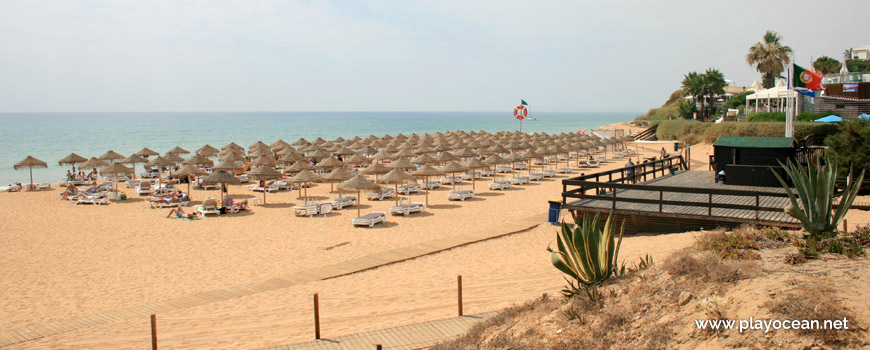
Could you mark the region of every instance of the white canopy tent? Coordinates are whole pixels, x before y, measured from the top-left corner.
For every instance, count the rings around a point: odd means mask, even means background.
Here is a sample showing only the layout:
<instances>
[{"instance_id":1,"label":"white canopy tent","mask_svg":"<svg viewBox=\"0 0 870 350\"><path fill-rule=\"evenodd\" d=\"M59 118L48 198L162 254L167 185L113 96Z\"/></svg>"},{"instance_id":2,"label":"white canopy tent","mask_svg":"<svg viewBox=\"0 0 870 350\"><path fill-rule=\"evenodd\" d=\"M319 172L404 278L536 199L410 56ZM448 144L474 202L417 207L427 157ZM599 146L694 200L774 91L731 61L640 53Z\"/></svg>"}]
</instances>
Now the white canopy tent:
<instances>
[{"instance_id":1,"label":"white canopy tent","mask_svg":"<svg viewBox=\"0 0 870 350\"><path fill-rule=\"evenodd\" d=\"M788 99L794 99L796 94L789 93L789 89L783 81L779 80L775 87L759 91L746 97L746 104L745 109L747 112L751 110L750 101L755 101L754 108L754 112L758 112L785 111L788 104Z\"/></svg>"}]
</instances>

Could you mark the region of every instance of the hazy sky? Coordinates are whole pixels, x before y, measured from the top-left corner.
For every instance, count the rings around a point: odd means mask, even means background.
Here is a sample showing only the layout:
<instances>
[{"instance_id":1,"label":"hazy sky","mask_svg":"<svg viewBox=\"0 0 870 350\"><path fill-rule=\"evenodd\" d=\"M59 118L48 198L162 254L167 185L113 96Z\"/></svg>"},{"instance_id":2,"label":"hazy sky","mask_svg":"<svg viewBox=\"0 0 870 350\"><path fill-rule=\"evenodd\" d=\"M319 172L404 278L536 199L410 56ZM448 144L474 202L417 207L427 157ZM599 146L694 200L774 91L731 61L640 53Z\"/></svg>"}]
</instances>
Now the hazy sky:
<instances>
[{"instance_id":1,"label":"hazy sky","mask_svg":"<svg viewBox=\"0 0 870 350\"><path fill-rule=\"evenodd\" d=\"M689 71L715 67L740 86L761 78L745 61L746 50L769 29L779 32L794 51L798 64L808 66L811 58L825 55L840 59L846 48L870 44L866 22L870 1L455 1L451 0L295 1L194 1L0 0L0 112L59 111L494 111L510 109L522 98L529 102L532 111L643 111L661 104Z\"/></svg>"}]
</instances>

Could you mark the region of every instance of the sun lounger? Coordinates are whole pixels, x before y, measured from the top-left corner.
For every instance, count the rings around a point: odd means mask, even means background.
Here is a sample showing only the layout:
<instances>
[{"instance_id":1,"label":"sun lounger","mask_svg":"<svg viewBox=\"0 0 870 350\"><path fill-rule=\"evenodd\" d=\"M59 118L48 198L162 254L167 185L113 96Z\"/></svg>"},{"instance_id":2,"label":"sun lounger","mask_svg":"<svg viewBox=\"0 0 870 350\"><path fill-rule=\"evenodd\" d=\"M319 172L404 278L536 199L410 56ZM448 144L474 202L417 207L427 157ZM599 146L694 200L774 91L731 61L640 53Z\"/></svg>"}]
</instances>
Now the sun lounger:
<instances>
[{"instance_id":1,"label":"sun lounger","mask_svg":"<svg viewBox=\"0 0 870 350\"><path fill-rule=\"evenodd\" d=\"M227 212L232 213L237 213L243 210L249 209L248 205L247 205L246 201L250 200L250 199L242 201L237 201L232 198L227 197L224 201L223 205L226 209Z\"/></svg>"},{"instance_id":2,"label":"sun lounger","mask_svg":"<svg viewBox=\"0 0 870 350\"><path fill-rule=\"evenodd\" d=\"M516 170L524 170L528 168L526 164L524 163L514 163L513 165L513 169Z\"/></svg>"},{"instance_id":3,"label":"sun lounger","mask_svg":"<svg viewBox=\"0 0 870 350\"><path fill-rule=\"evenodd\" d=\"M493 171L488 169L484 169L486 170L481 170L474 173L479 174L479 176L493 176Z\"/></svg>"},{"instance_id":4,"label":"sun lounger","mask_svg":"<svg viewBox=\"0 0 870 350\"><path fill-rule=\"evenodd\" d=\"M441 186L441 182L439 181L429 181L428 184L423 184L422 188L425 189L431 189L440 188Z\"/></svg>"},{"instance_id":5,"label":"sun lounger","mask_svg":"<svg viewBox=\"0 0 870 350\"><path fill-rule=\"evenodd\" d=\"M220 211L217 206L217 200L213 198L208 198L203 201L202 205L196 207L196 211L200 212L204 217L209 214L214 214L219 215Z\"/></svg>"},{"instance_id":6,"label":"sun lounger","mask_svg":"<svg viewBox=\"0 0 870 350\"><path fill-rule=\"evenodd\" d=\"M395 190L391 188L387 188L380 192L370 192L366 194L367 199L370 200L383 200L386 198L393 198L397 195L396 194Z\"/></svg>"},{"instance_id":7,"label":"sun lounger","mask_svg":"<svg viewBox=\"0 0 870 350\"><path fill-rule=\"evenodd\" d=\"M297 206L294 207L294 214L297 216L304 216L309 215L309 211L312 215L316 215L320 213L320 204L307 204L309 205Z\"/></svg>"},{"instance_id":8,"label":"sun lounger","mask_svg":"<svg viewBox=\"0 0 870 350\"><path fill-rule=\"evenodd\" d=\"M280 187L276 182L272 181L271 181L267 183L265 187L254 184L248 185L249 190L256 192L265 192L269 193L276 192L280 191Z\"/></svg>"},{"instance_id":9,"label":"sun lounger","mask_svg":"<svg viewBox=\"0 0 870 350\"><path fill-rule=\"evenodd\" d=\"M51 184L49 183L41 183L37 185L37 189L41 190L44 189L51 189Z\"/></svg>"},{"instance_id":10,"label":"sun lounger","mask_svg":"<svg viewBox=\"0 0 870 350\"><path fill-rule=\"evenodd\" d=\"M292 190L297 188L299 184L295 183L289 183L286 181L278 181L277 180L276 185L279 189L280 190Z\"/></svg>"},{"instance_id":11,"label":"sun lounger","mask_svg":"<svg viewBox=\"0 0 870 350\"><path fill-rule=\"evenodd\" d=\"M587 161L583 163L582 162L580 166L582 167L589 168L599 167L600 165L600 163L596 160L587 160Z\"/></svg>"},{"instance_id":12,"label":"sun lounger","mask_svg":"<svg viewBox=\"0 0 870 350\"><path fill-rule=\"evenodd\" d=\"M461 176L461 179L464 180L472 180L472 175L467 173L463 173ZM480 172L475 172L473 178L476 179L480 179L481 177L481 176Z\"/></svg>"},{"instance_id":13,"label":"sun lounger","mask_svg":"<svg viewBox=\"0 0 870 350\"><path fill-rule=\"evenodd\" d=\"M556 174L558 170L544 170L540 173L545 177L554 177ZM569 168L561 168L564 169L568 169L567 172L569 172L572 170Z\"/></svg>"},{"instance_id":14,"label":"sun lounger","mask_svg":"<svg viewBox=\"0 0 870 350\"><path fill-rule=\"evenodd\" d=\"M543 179L544 178L544 174L542 173L532 173L528 175L528 179L531 181L539 181Z\"/></svg>"},{"instance_id":15,"label":"sun lounger","mask_svg":"<svg viewBox=\"0 0 870 350\"><path fill-rule=\"evenodd\" d=\"M421 187L420 184L413 183L411 184L403 185L398 188L399 192L403 194L408 195L411 193L417 193L421 191Z\"/></svg>"},{"instance_id":16,"label":"sun lounger","mask_svg":"<svg viewBox=\"0 0 870 350\"><path fill-rule=\"evenodd\" d=\"M186 206L189 204L189 201L173 201L155 200L151 200L150 198L156 198L154 197L149 197L148 201L152 209L166 208ZM159 197L155 199L160 199Z\"/></svg>"},{"instance_id":17,"label":"sun lounger","mask_svg":"<svg viewBox=\"0 0 870 350\"><path fill-rule=\"evenodd\" d=\"M448 200L458 200L463 201L466 199L470 198L474 198L475 194L475 190L461 190L459 191L455 191L448 194Z\"/></svg>"},{"instance_id":18,"label":"sun lounger","mask_svg":"<svg viewBox=\"0 0 870 350\"><path fill-rule=\"evenodd\" d=\"M605 156L600 156L595 158L595 160L599 163L605 163L607 161Z\"/></svg>"},{"instance_id":19,"label":"sun lounger","mask_svg":"<svg viewBox=\"0 0 870 350\"><path fill-rule=\"evenodd\" d=\"M529 183L529 177L525 176L518 176L520 177L516 177L512 178L509 180L512 185L521 185Z\"/></svg>"},{"instance_id":20,"label":"sun lounger","mask_svg":"<svg viewBox=\"0 0 870 350\"><path fill-rule=\"evenodd\" d=\"M141 196L144 194L151 194L153 193L151 183L150 181L141 181L138 185L136 189L137 195Z\"/></svg>"},{"instance_id":21,"label":"sun lounger","mask_svg":"<svg viewBox=\"0 0 870 350\"><path fill-rule=\"evenodd\" d=\"M491 183L487 186L492 190L502 190L512 188L511 182L507 181L498 181L496 182Z\"/></svg>"},{"instance_id":22,"label":"sun lounger","mask_svg":"<svg viewBox=\"0 0 870 350\"><path fill-rule=\"evenodd\" d=\"M248 175L246 174L243 174L235 176L243 183L247 183L249 180Z\"/></svg>"},{"instance_id":23,"label":"sun lounger","mask_svg":"<svg viewBox=\"0 0 870 350\"><path fill-rule=\"evenodd\" d=\"M375 224L380 223L385 223L387 214L386 212L372 212L366 215L356 218L355 217L352 221L353 226L363 226L374 227Z\"/></svg>"},{"instance_id":24,"label":"sun lounger","mask_svg":"<svg viewBox=\"0 0 870 350\"><path fill-rule=\"evenodd\" d=\"M570 173L572 170L573 169L566 167L562 167L564 168L559 168L555 170L556 173L567 174L565 173Z\"/></svg>"},{"instance_id":25,"label":"sun lounger","mask_svg":"<svg viewBox=\"0 0 870 350\"><path fill-rule=\"evenodd\" d=\"M406 203L402 202L397 206L390 206L390 213L393 215L400 215L400 214L405 216L409 215L413 213L421 212L425 212L426 207L425 203L411 202Z\"/></svg>"},{"instance_id":26,"label":"sun lounger","mask_svg":"<svg viewBox=\"0 0 870 350\"><path fill-rule=\"evenodd\" d=\"M496 168L497 173L498 172L503 173L511 172L513 170L511 167L507 166L500 166Z\"/></svg>"},{"instance_id":27,"label":"sun lounger","mask_svg":"<svg viewBox=\"0 0 870 350\"><path fill-rule=\"evenodd\" d=\"M348 197L340 197L330 202L333 206L335 209L340 210L345 207L350 207L355 206L359 203L357 203L357 198L352 196Z\"/></svg>"},{"instance_id":28,"label":"sun lounger","mask_svg":"<svg viewBox=\"0 0 870 350\"><path fill-rule=\"evenodd\" d=\"M73 205L85 204L89 204L100 205L109 203L109 198L101 195L97 195L93 196L81 196L72 201Z\"/></svg>"},{"instance_id":29,"label":"sun lounger","mask_svg":"<svg viewBox=\"0 0 870 350\"><path fill-rule=\"evenodd\" d=\"M444 177L440 179L440 184L443 185L451 185L455 182L461 182L463 177L464 176L458 176L454 177Z\"/></svg>"}]
</instances>

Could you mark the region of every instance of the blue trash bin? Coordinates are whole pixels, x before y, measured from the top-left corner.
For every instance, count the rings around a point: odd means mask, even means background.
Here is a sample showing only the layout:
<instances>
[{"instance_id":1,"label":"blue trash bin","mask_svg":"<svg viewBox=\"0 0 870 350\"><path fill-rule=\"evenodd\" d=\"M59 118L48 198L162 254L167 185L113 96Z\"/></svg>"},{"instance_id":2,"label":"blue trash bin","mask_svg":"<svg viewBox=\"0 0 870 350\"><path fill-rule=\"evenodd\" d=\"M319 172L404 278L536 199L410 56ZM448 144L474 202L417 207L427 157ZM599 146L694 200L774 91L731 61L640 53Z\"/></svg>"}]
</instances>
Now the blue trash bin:
<instances>
[{"instance_id":1,"label":"blue trash bin","mask_svg":"<svg viewBox=\"0 0 870 350\"><path fill-rule=\"evenodd\" d=\"M559 224L559 219L561 207L561 201L557 200L549 200L549 210L548 223L553 224Z\"/></svg>"}]
</instances>

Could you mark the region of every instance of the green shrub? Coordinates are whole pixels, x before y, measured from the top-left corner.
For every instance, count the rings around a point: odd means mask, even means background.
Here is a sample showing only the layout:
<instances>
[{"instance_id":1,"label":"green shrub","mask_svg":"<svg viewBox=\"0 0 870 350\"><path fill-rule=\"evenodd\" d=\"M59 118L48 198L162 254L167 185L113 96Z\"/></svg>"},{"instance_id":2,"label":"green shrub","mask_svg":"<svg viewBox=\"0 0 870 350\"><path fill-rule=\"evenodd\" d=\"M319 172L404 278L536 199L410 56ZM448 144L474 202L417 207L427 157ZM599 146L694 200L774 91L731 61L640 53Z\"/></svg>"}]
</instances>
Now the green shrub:
<instances>
[{"instance_id":1,"label":"green shrub","mask_svg":"<svg viewBox=\"0 0 870 350\"><path fill-rule=\"evenodd\" d=\"M843 167L839 170L842 177L850 168L859 171L870 167L870 121L859 119L845 121L845 122L830 126L840 128L841 132L831 135L826 138L824 143L828 146L831 153ZM823 123L826 124L834 124L832 123Z\"/></svg>"},{"instance_id":2,"label":"green shrub","mask_svg":"<svg viewBox=\"0 0 870 350\"><path fill-rule=\"evenodd\" d=\"M757 122L753 123L739 122L705 123L692 120L667 120L659 122L657 132L657 138L661 140L684 140L693 144L701 142L712 143L721 136L767 137L784 135L785 124L778 122ZM811 135L815 135L822 139L827 136L836 133L838 129L837 125L829 123L795 122L795 137L801 139Z\"/></svg>"},{"instance_id":3,"label":"green shrub","mask_svg":"<svg viewBox=\"0 0 870 350\"><path fill-rule=\"evenodd\" d=\"M585 214L582 219L576 218L573 227L563 222L560 231L557 235L557 250L547 248L551 255L552 264L559 270L569 276L577 283L576 285L570 281L569 288L562 291L567 296L573 296L579 291L581 286L588 297L593 300L599 300L600 297L597 286L611 277L617 270L618 253L621 245L623 231L621 227L617 240L612 220L612 216L608 216L603 228L600 228L600 217L597 213L593 218Z\"/></svg>"},{"instance_id":4,"label":"green shrub","mask_svg":"<svg viewBox=\"0 0 870 350\"><path fill-rule=\"evenodd\" d=\"M786 117L785 112L751 112L746 116L746 121L753 122L762 122L775 121L784 122Z\"/></svg>"}]
</instances>

